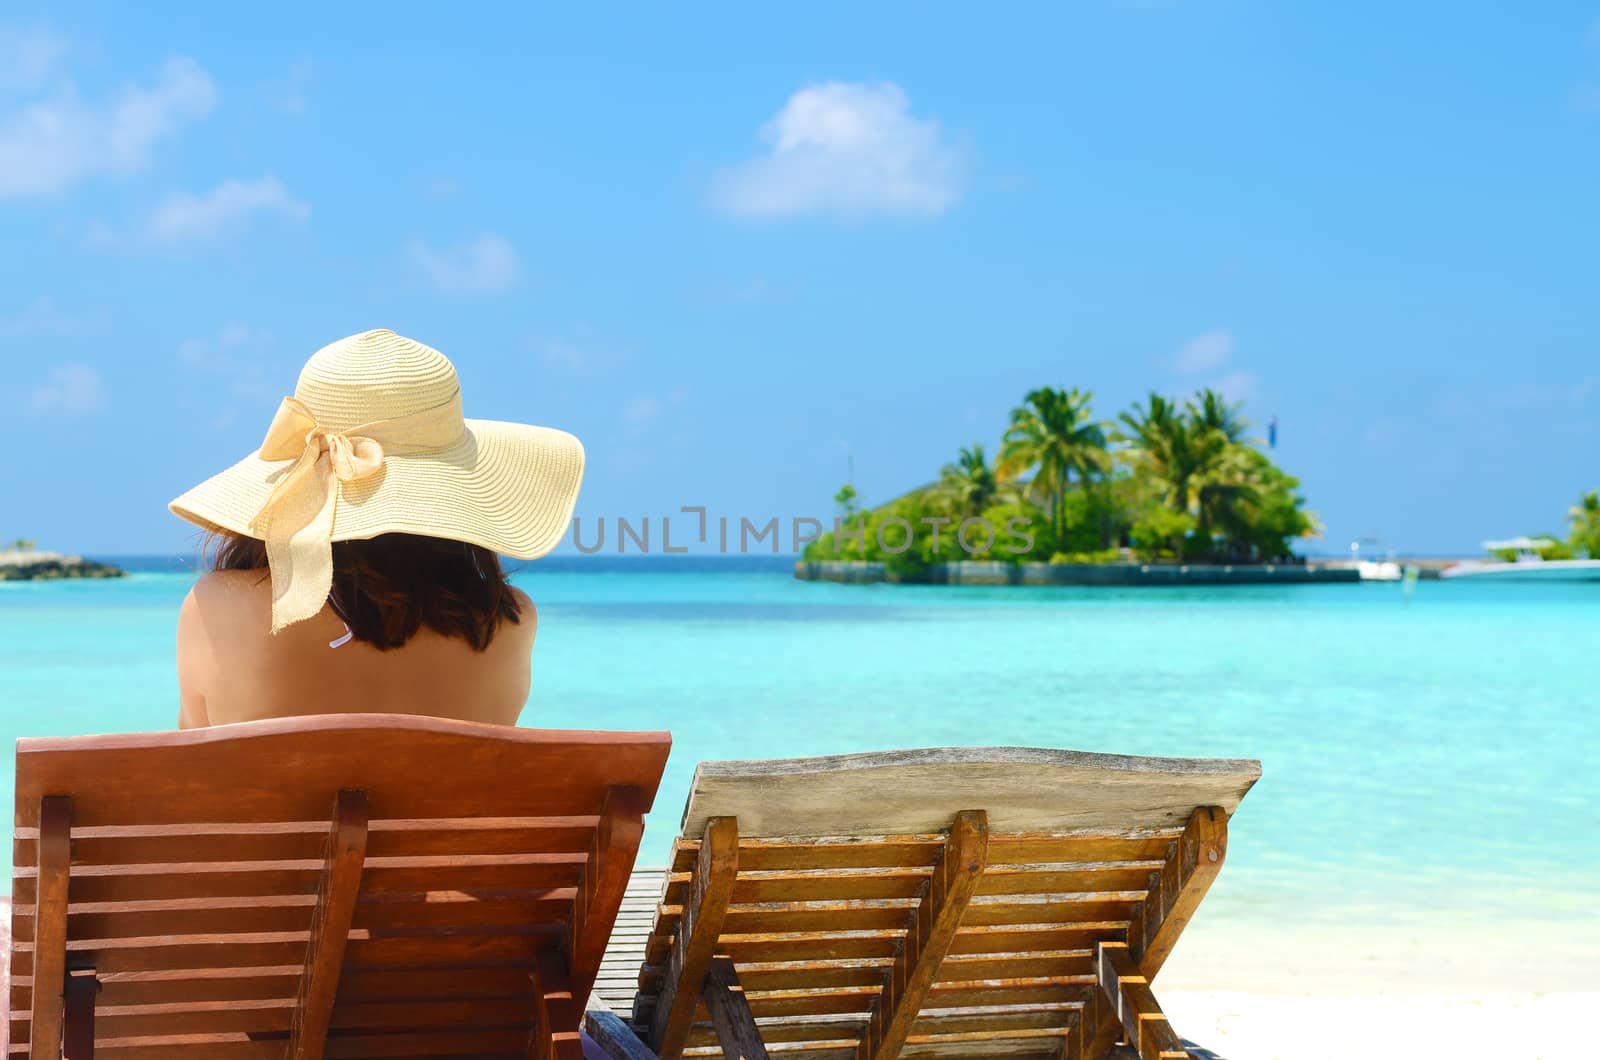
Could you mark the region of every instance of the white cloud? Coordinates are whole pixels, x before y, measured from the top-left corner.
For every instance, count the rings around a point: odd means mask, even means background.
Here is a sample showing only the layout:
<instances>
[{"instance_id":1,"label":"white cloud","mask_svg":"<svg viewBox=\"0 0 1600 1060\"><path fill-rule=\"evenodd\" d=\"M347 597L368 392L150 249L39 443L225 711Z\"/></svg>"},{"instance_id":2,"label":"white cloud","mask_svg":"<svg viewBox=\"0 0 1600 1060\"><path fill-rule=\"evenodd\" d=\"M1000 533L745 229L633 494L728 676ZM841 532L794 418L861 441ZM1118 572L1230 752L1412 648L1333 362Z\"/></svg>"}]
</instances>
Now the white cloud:
<instances>
[{"instance_id":1,"label":"white cloud","mask_svg":"<svg viewBox=\"0 0 1600 1060\"><path fill-rule=\"evenodd\" d=\"M681 405L687 396L687 390L678 386L662 397L651 395L642 395L632 398L623 408L624 432L626 436L636 438L650 430L668 410Z\"/></svg>"},{"instance_id":2,"label":"white cloud","mask_svg":"<svg viewBox=\"0 0 1600 1060\"><path fill-rule=\"evenodd\" d=\"M42 27L18 28L0 26L0 90L30 90L35 88L51 74L68 49L64 38Z\"/></svg>"},{"instance_id":3,"label":"white cloud","mask_svg":"<svg viewBox=\"0 0 1600 1060\"><path fill-rule=\"evenodd\" d=\"M94 329L90 321L61 310L49 297L39 297L18 312L0 317L0 338L77 337L87 334Z\"/></svg>"},{"instance_id":4,"label":"white cloud","mask_svg":"<svg viewBox=\"0 0 1600 1060\"><path fill-rule=\"evenodd\" d=\"M199 368L227 368L233 363L225 352L244 345L252 337L249 329L237 322L230 322L223 327L219 335L215 337L196 337L187 339L179 345L177 352L178 359L189 366Z\"/></svg>"},{"instance_id":5,"label":"white cloud","mask_svg":"<svg viewBox=\"0 0 1600 1060\"><path fill-rule=\"evenodd\" d=\"M624 418L629 424L640 427L646 426L658 417L662 409L662 403L659 399L652 396L641 396L633 399L629 402L624 411Z\"/></svg>"},{"instance_id":6,"label":"white cloud","mask_svg":"<svg viewBox=\"0 0 1600 1060\"><path fill-rule=\"evenodd\" d=\"M147 235L158 242L175 242L215 237L254 214L264 212L277 213L295 220L303 220L309 216L310 208L306 203L293 197L277 177L268 175L254 181L227 179L203 197L184 192L173 194L156 207L147 224Z\"/></svg>"},{"instance_id":7,"label":"white cloud","mask_svg":"<svg viewBox=\"0 0 1600 1060\"><path fill-rule=\"evenodd\" d=\"M178 345L175 358L184 369L179 375L184 387L181 407L192 410L196 416L209 416L212 428L228 429L245 417L265 425L283 392L284 377L300 360L299 354L288 358L279 352L271 333L230 320L214 334L188 338Z\"/></svg>"},{"instance_id":8,"label":"white cloud","mask_svg":"<svg viewBox=\"0 0 1600 1060\"><path fill-rule=\"evenodd\" d=\"M1189 375L1205 373L1219 369L1231 359L1233 348L1232 333L1224 328L1199 335L1185 343L1177 352L1174 358L1174 367L1179 373Z\"/></svg>"},{"instance_id":9,"label":"white cloud","mask_svg":"<svg viewBox=\"0 0 1600 1060\"><path fill-rule=\"evenodd\" d=\"M468 294L491 294L505 291L514 284L520 271L520 263L514 247L505 237L491 233L485 233L466 244L437 251L420 241L414 241L409 247L411 258L438 288L446 292Z\"/></svg>"},{"instance_id":10,"label":"white cloud","mask_svg":"<svg viewBox=\"0 0 1600 1060\"><path fill-rule=\"evenodd\" d=\"M964 161L961 150L946 142L936 121L912 116L906 94L893 83L828 82L809 86L796 92L760 132L770 151L717 173L711 199L716 207L735 216L752 217L818 214L854 219L873 215L938 216L957 203L964 189Z\"/></svg>"},{"instance_id":11,"label":"white cloud","mask_svg":"<svg viewBox=\"0 0 1600 1060\"><path fill-rule=\"evenodd\" d=\"M1524 409L1536 412L1561 411L1578 411L1587 405L1596 392L1600 379L1592 377L1555 383L1547 383L1525 380L1514 384L1507 381L1497 388L1498 401L1508 407Z\"/></svg>"},{"instance_id":12,"label":"white cloud","mask_svg":"<svg viewBox=\"0 0 1600 1060\"><path fill-rule=\"evenodd\" d=\"M629 352L612 338L600 334L592 325L580 321L571 326L565 334L534 336L531 341L531 347L542 359L544 366L552 372L571 377L597 377L609 374L629 359Z\"/></svg>"},{"instance_id":13,"label":"white cloud","mask_svg":"<svg viewBox=\"0 0 1600 1060\"><path fill-rule=\"evenodd\" d=\"M1398 426L1393 420L1381 420L1369 424L1362 433L1362 440L1364 444L1381 446L1386 445L1395 439L1398 433Z\"/></svg>"},{"instance_id":14,"label":"white cloud","mask_svg":"<svg viewBox=\"0 0 1600 1060\"><path fill-rule=\"evenodd\" d=\"M424 182L424 192L433 198L451 198L461 193L461 182L449 176L435 176Z\"/></svg>"},{"instance_id":15,"label":"white cloud","mask_svg":"<svg viewBox=\"0 0 1600 1060\"><path fill-rule=\"evenodd\" d=\"M0 199L55 194L82 180L96 175L128 175L145 167L154 145L176 133L183 125L208 115L216 105L217 93L211 77L193 59L178 57L167 60L153 86L128 85L112 98L94 106L82 101L69 84L46 100L35 100L0 116Z\"/></svg>"},{"instance_id":16,"label":"white cloud","mask_svg":"<svg viewBox=\"0 0 1600 1060\"><path fill-rule=\"evenodd\" d=\"M1197 336L1184 343L1173 356L1171 363L1172 370L1179 375L1191 378L1191 384L1215 390L1231 401L1244 401L1256 395L1260 380L1255 373L1240 369L1224 371L1232 361L1234 350L1234 337L1229 329L1217 329Z\"/></svg>"},{"instance_id":17,"label":"white cloud","mask_svg":"<svg viewBox=\"0 0 1600 1060\"><path fill-rule=\"evenodd\" d=\"M559 338L548 341L544 348L544 362L548 368L573 374L581 374L591 366L592 359L588 350L572 342Z\"/></svg>"},{"instance_id":18,"label":"white cloud","mask_svg":"<svg viewBox=\"0 0 1600 1060\"><path fill-rule=\"evenodd\" d=\"M697 284L686 292L688 296L698 302L714 305L747 305L788 303L794 301L802 290L801 285L791 282L776 283L763 276L756 275L746 279L720 278Z\"/></svg>"},{"instance_id":19,"label":"white cloud","mask_svg":"<svg viewBox=\"0 0 1600 1060\"><path fill-rule=\"evenodd\" d=\"M189 338L180 344L177 351L177 356L180 361L193 366L201 366L209 363L211 347L207 340L198 338Z\"/></svg>"},{"instance_id":20,"label":"white cloud","mask_svg":"<svg viewBox=\"0 0 1600 1060\"><path fill-rule=\"evenodd\" d=\"M1209 383L1210 388L1218 392L1231 401L1238 402L1246 401L1255 396L1259 386L1259 378L1255 373L1240 370L1231 372Z\"/></svg>"},{"instance_id":21,"label":"white cloud","mask_svg":"<svg viewBox=\"0 0 1600 1060\"><path fill-rule=\"evenodd\" d=\"M81 364L68 364L52 369L46 381L34 389L31 396L32 409L39 412L58 412L70 414L82 414L96 411L105 405L106 389L102 376L94 368Z\"/></svg>"},{"instance_id":22,"label":"white cloud","mask_svg":"<svg viewBox=\"0 0 1600 1060\"><path fill-rule=\"evenodd\" d=\"M272 109L284 114L294 116L304 115L308 108L307 90L313 78L314 70L312 63L306 59L300 59L293 63L285 74L268 82L264 87L263 92L267 103Z\"/></svg>"}]
</instances>

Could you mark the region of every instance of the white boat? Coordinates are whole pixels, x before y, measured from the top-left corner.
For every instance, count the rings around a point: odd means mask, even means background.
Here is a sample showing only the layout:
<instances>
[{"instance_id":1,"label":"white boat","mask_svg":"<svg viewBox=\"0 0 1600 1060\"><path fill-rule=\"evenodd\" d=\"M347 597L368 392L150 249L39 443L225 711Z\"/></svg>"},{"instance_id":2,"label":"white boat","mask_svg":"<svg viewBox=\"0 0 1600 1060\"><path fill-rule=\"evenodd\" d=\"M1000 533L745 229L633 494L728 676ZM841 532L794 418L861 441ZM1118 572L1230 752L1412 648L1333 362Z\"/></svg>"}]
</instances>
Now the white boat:
<instances>
[{"instance_id":1,"label":"white boat","mask_svg":"<svg viewBox=\"0 0 1600 1060\"><path fill-rule=\"evenodd\" d=\"M1400 564L1394 561L1380 561L1358 560L1356 564L1356 568L1362 581L1396 582L1401 580L1404 575Z\"/></svg>"},{"instance_id":2,"label":"white boat","mask_svg":"<svg viewBox=\"0 0 1600 1060\"><path fill-rule=\"evenodd\" d=\"M1512 560L1468 560L1446 568L1439 574L1444 579L1467 578L1501 581L1600 581L1600 559L1545 560L1540 552L1556 543L1548 539L1523 537L1502 541L1484 541L1483 546L1487 552L1513 552Z\"/></svg>"},{"instance_id":3,"label":"white boat","mask_svg":"<svg viewBox=\"0 0 1600 1060\"><path fill-rule=\"evenodd\" d=\"M1388 552L1386 559L1379 560L1363 558L1362 553L1363 545L1375 550L1381 549L1381 542L1375 537L1364 537L1351 542L1351 558L1349 566L1356 569L1362 581L1395 582L1402 580L1403 572L1401 566L1394 558L1392 550Z\"/></svg>"}]
</instances>

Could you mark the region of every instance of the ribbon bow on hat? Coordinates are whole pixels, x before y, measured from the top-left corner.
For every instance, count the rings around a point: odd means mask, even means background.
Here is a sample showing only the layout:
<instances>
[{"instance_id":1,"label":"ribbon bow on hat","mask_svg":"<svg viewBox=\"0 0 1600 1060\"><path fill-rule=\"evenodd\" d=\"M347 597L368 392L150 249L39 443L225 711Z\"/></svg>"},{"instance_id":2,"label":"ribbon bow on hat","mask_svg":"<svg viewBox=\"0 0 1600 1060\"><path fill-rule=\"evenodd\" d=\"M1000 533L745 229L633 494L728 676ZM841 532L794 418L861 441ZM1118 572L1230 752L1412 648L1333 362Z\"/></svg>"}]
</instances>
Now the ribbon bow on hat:
<instances>
[{"instance_id":1,"label":"ribbon bow on hat","mask_svg":"<svg viewBox=\"0 0 1600 1060\"><path fill-rule=\"evenodd\" d=\"M459 391L444 404L408 415L337 430L320 425L308 405L293 396L283 399L257 455L265 461L294 460L250 523L251 530L265 539L272 590L272 633L319 613L332 588L332 538L341 483L358 480L381 471L388 456L438 451L457 443L465 430Z\"/></svg>"}]
</instances>

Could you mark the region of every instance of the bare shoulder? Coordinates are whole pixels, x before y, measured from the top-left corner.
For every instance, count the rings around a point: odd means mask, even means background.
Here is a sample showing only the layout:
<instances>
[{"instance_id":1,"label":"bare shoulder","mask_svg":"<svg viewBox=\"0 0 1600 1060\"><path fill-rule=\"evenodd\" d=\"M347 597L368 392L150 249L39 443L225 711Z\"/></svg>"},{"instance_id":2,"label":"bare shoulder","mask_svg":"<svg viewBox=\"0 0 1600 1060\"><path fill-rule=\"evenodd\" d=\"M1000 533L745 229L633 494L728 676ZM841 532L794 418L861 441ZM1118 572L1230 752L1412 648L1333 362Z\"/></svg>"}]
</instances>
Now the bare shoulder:
<instances>
[{"instance_id":1,"label":"bare shoulder","mask_svg":"<svg viewBox=\"0 0 1600 1060\"><path fill-rule=\"evenodd\" d=\"M185 725L204 724L203 700L214 684L216 675L224 662L218 658L218 653L230 654L248 639L241 634L265 628L262 614L270 608L270 582L266 571L231 570L207 572L198 578L183 601L178 617L177 650L181 702L184 708L180 718Z\"/></svg>"},{"instance_id":2,"label":"bare shoulder","mask_svg":"<svg viewBox=\"0 0 1600 1060\"><path fill-rule=\"evenodd\" d=\"M527 594L517 587L508 585L508 589L518 604L519 616L516 625L505 624L502 628L512 628L518 630L521 637L531 639L536 631L538 620L537 608L533 600Z\"/></svg>"},{"instance_id":3,"label":"bare shoulder","mask_svg":"<svg viewBox=\"0 0 1600 1060\"><path fill-rule=\"evenodd\" d=\"M264 570L225 570L208 572L197 580L184 606L186 611L193 609L196 618L212 628L225 627L236 630L242 625L260 625L270 605L271 591L269 573Z\"/></svg>"},{"instance_id":4,"label":"bare shoulder","mask_svg":"<svg viewBox=\"0 0 1600 1060\"><path fill-rule=\"evenodd\" d=\"M266 569L246 569L242 570L219 570L206 572L195 582L194 593L203 599L222 599L244 595L259 595L270 590L270 575Z\"/></svg>"}]
</instances>

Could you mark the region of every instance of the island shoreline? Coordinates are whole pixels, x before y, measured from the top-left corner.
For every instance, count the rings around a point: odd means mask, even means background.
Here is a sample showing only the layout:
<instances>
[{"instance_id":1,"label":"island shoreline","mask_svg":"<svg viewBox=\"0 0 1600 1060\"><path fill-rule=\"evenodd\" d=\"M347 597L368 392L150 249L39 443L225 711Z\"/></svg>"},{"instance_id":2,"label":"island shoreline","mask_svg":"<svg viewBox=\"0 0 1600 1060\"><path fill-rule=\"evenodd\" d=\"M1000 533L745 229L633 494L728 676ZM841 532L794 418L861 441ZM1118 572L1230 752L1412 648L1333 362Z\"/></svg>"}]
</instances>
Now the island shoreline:
<instances>
[{"instance_id":1,"label":"island shoreline","mask_svg":"<svg viewBox=\"0 0 1600 1060\"><path fill-rule=\"evenodd\" d=\"M1360 583L1357 569L1292 563L1266 564L1063 563L976 561L930 564L913 571L896 571L880 561L796 561L793 575L799 580L865 584L884 582L906 584L981 586L1117 586L1232 585Z\"/></svg>"},{"instance_id":2,"label":"island shoreline","mask_svg":"<svg viewBox=\"0 0 1600 1060\"><path fill-rule=\"evenodd\" d=\"M119 578L126 576L126 571L112 564L85 559L81 556L27 549L0 550L0 581L18 581Z\"/></svg>"}]
</instances>

